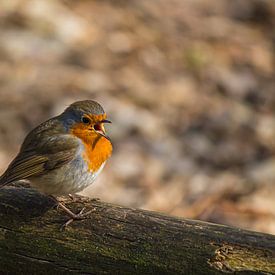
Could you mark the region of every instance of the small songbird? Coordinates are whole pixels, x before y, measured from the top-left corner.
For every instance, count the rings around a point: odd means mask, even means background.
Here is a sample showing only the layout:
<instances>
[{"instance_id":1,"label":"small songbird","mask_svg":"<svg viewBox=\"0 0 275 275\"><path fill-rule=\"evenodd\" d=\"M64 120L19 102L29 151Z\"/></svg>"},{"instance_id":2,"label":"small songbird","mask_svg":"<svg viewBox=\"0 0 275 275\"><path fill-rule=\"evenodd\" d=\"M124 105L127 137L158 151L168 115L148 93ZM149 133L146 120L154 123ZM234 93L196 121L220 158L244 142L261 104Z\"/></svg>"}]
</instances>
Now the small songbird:
<instances>
[{"instance_id":1,"label":"small songbird","mask_svg":"<svg viewBox=\"0 0 275 275\"><path fill-rule=\"evenodd\" d=\"M91 100L86 100L73 103L61 114L44 122L31 131L26 137L18 154L0 178L0 187L19 180L29 180L31 186L43 193L52 197L58 204L70 217L70 219L67 224L76 219L82 219L84 213L75 214L64 205L57 200L56 196L73 194L81 191L92 183L101 171L107 159L111 156L112 150L112 145L110 139L106 134L104 127L104 123L112 123L108 119L107 121L105 112L100 104Z\"/></svg>"}]
</instances>

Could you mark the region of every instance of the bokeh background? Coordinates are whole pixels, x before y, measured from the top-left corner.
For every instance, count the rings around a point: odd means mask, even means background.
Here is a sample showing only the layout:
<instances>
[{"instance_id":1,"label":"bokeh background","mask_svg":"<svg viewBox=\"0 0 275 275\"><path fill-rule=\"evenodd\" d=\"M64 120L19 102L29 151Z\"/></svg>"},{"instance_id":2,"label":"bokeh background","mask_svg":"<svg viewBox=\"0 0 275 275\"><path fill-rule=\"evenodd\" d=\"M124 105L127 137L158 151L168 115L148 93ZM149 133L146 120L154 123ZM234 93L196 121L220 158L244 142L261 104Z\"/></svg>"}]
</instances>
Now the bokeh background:
<instances>
[{"instance_id":1,"label":"bokeh background","mask_svg":"<svg viewBox=\"0 0 275 275\"><path fill-rule=\"evenodd\" d=\"M275 57L275 0L130 0L88 0L62 0L0 0L0 172L4 170L17 151L26 133L39 123L59 113L73 101L83 99L95 99L103 105L113 123L108 129L114 144L114 153L97 182L83 193L122 205L160 211L168 214L226 224L275 234Z\"/></svg>"}]
</instances>

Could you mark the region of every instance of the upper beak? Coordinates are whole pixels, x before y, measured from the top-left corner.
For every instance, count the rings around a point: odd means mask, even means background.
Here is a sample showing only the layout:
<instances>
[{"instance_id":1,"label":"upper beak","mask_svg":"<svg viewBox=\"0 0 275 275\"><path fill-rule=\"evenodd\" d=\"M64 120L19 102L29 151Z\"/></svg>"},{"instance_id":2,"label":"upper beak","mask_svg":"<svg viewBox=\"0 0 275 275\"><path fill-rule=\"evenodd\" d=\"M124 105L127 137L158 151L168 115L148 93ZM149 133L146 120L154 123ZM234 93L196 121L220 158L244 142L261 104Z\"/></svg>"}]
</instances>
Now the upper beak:
<instances>
[{"instance_id":1,"label":"upper beak","mask_svg":"<svg viewBox=\"0 0 275 275\"><path fill-rule=\"evenodd\" d=\"M109 120L105 119L100 122L102 123L113 123Z\"/></svg>"}]
</instances>

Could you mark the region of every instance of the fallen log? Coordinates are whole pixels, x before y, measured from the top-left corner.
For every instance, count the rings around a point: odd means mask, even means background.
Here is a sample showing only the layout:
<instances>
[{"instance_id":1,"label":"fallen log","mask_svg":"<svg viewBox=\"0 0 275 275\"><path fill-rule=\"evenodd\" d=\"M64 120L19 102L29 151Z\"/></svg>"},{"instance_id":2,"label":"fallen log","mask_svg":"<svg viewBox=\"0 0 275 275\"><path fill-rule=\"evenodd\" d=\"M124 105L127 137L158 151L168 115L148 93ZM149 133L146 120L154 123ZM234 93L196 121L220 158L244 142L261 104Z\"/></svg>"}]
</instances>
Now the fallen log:
<instances>
[{"instance_id":1,"label":"fallen log","mask_svg":"<svg viewBox=\"0 0 275 275\"><path fill-rule=\"evenodd\" d=\"M60 209L56 209L52 200L32 189L19 187L6 187L0 190L0 274L220 274L224 273L245 274L275 274L275 236L221 225L167 216L159 213L122 207L78 196L77 201L67 200L65 205L76 212L85 206L87 211L92 210L91 214L84 221L75 221L64 231L60 231L61 224L65 222L66 215Z\"/></svg>"}]
</instances>

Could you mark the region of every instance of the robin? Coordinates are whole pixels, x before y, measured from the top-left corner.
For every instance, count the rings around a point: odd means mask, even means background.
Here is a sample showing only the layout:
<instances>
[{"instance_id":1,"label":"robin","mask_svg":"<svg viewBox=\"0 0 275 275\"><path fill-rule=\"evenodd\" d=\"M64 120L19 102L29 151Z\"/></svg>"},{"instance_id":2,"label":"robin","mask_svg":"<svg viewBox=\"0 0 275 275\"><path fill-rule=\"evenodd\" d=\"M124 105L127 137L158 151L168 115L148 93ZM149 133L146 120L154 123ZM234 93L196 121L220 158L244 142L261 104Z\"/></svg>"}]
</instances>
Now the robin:
<instances>
[{"instance_id":1,"label":"robin","mask_svg":"<svg viewBox=\"0 0 275 275\"><path fill-rule=\"evenodd\" d=\"M83 209L77 215L56 199L57 196L74 194L81 191L92 184L103 168L107 159L111 156L112 150L112 145L110 139L106 134L104 127L104 123L112 123L108 119L107 121L105 112L100 104L92 100L76 101L63 111L63 113L44 122L32 130L26 137L18 154L0 178L0 187L19 180L29 180L31 186L37 189L41 192L52 197L59 206L69 215L70 219L65 225L67 225L74 220L78 220L84 218Z\"/></svg>"}]
</instances>

